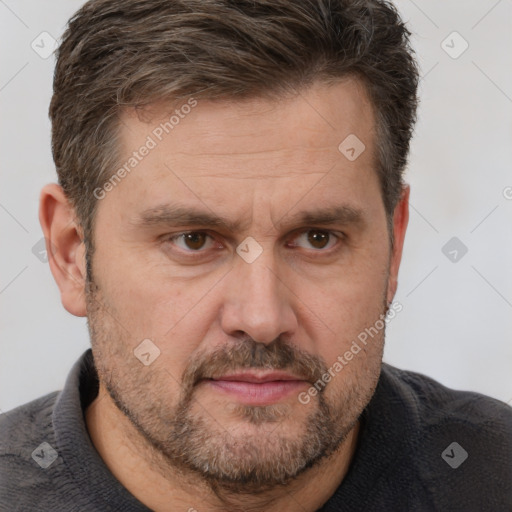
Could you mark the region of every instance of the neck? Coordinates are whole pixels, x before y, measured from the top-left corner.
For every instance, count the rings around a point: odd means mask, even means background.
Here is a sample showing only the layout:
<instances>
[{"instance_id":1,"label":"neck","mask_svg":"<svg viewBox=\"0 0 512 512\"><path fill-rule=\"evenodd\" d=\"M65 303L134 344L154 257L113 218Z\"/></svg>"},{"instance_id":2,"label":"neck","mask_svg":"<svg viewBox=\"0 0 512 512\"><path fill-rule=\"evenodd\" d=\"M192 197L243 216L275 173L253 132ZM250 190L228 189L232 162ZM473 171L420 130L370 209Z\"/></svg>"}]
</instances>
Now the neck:
<instances>
[{"instance_id":1,"label":"neck","mask_svg":"<svg viewBox=\"0 0 512 512\"><path fill-rule=\"evenodd\" d=\"M300 475L289 484L259 493L246 494L232 493L220 487L213 487L197 474L184 472L169 465L168 461L152 447L115 405L104 388L100 386L99 394L86 410L85 416L87 428L93 444L110 471L125 488L142 503L156 512L167 512L178 510L209 512L248 510L255 512L291 512L299 509L312 512L318 510L334 493L345 477L355 452L359 430L359 422L353 427L341 445L334 453Z\"/></svg>"}]
</instances>

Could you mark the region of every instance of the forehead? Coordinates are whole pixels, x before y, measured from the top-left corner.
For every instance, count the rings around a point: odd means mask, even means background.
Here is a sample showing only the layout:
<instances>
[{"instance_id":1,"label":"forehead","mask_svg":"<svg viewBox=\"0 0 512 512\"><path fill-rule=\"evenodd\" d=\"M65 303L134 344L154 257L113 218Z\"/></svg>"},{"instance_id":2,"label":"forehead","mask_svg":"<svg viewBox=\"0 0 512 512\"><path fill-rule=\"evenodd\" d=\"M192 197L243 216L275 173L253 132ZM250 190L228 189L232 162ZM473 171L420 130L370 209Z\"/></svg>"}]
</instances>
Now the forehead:
<instances>
[{"instance_id":1,"label":"forehead","mask_svg":"<svg viewBox=\"0 0 512 512\"><path fill-rule=\"evenodd\" d=\"M309 189L315 189L311 195L334 194L340 185L357 197L357 187L375 178L374 146L375 130L373 109L363 86L358 80L351 78L330 85L319 83L288 97L273 100L258 98L243 100L207 100L193 98L172 104L154 103L144 110L126 109L121 113L121 165L131 161L134 165L110 197L129 202L131 211L143 211L173 201L203 203L207 202L219 209L237 205L242 213L244 203L253 202L256 193L281 202L295 200ZM345 140L361 155L356 159L347 158Z\"/></svg>"},{"instance_id":2,"label":"forehead","mask_svg":"<svg viewBox=\"0 0 512 512\"><path fill-rule=\"evenodd\" d=\"M348 135L355 134L368 147L372 147L374 127L373 108L362 83L354 77L348 77L333 84L317 83L306 89L270 100L266 98L252 98L241 100L225 98L213 100L191 98L170 104L163 102L153 103L142 110L126 109L121 113L121 131L124 151L128 154L147 136L151 136L159 146L164 146L175 155L199 156L204 153L213 156L250 155L254 157L267 151L269 158L275 151L291 149L295 153L325 149L338 150L339 143Z\"/></svg>"}]
</instances>

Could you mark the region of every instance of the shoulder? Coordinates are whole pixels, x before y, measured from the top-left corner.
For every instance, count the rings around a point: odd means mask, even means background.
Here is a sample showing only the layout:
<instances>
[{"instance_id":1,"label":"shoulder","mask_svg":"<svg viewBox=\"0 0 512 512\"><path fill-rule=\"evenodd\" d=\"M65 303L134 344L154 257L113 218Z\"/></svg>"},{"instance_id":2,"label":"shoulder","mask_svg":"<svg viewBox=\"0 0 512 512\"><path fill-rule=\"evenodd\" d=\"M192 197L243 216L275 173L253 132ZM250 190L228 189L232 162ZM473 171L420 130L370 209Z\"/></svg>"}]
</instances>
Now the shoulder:
<instances>
[{"instance_id":1,"label":"shoulder","mask_svg":"<svg viewBox=\"0 0 512 512\"><path fill-rule=\"evenodd\" d=\"M444 509L471 510L512 510L512 407L496 399L474 392L451 389L425 375L384 365L381 377L384 385L386 399L399 404L404 413L402 421L409 425L402 430L409 433L408 445L410 469L414 468L425 490L437 507Z\"/></svg>"},{"instance_id":2,"label":"shoulder","mask_svg":"<svg viewBox=\"0 0 512 512\"><path fill-rule=\"evenodd\" d=\"M58 392L54 392L31 402L0 415L0 510L4 505L16 503L19 507L22 501L28 509L36 509L38 494L50 485L51 473L46 469L59 464L59 456L54 448L56 444L52 423L52 414ZM24 489L23 494L20 494L20 489Z\"/></svg>"},{"instance_id":3,"label":"shoulder","mask_svg":"<svg viewBox=\"0 0 512 512\"><path fill-rule=\"evenodd\" d=\"M490 429L498 429L497 433L507 434L510 443L512 432L512 407L497 399L475 392L452 389L425 375L415 372L403 370L384 363L382 370L382 377L402 401L416 414L423 424L435 424L441 421L459 422L471 427Z\"/></svg>"},{"instance_id":4,"label":"shoulder","mask_svg":"<svg viewBox=\"0 0 512 512\"><path fill-rule=\"evenodd\" d=\"M17 454L21 452L43 436L52 434L53 430L52 417L55 404L60 392L56 391L1 414L0 415L0 456L12 454Z\"/></svg>"},{"instance_id":5,"label":"shoulder","mask_svg":"<svg viewBox=\"0 0 512 512\"><path fill-rule=\"evenodd\" d=\"M53 408L59 393L56 391L4 413L0 414L0 455L16 452L31 439L36 439L43 431L52 431L52 418Z\"/></svg>"}]
</instances>

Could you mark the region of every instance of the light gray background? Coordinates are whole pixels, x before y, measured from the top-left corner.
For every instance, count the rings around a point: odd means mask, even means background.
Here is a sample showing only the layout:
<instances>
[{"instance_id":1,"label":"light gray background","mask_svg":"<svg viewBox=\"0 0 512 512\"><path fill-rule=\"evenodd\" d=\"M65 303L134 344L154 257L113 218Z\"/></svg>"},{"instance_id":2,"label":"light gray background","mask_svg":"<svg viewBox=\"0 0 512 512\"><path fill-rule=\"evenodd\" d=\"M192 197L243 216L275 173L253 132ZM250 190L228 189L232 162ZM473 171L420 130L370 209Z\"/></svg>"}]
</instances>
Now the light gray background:
<instances>
[{"instance_id":1,"label":"light gray background","mask_svg":"<svg viewBox=\"0 0 512 512\"><path fill-rule=\"evenodd\" d=\"M512 0L441 0L423 1L400 0L397 4L414 35L414 42L422 69L420 118L413 144L407 179L412 188L410 221L396 299L403 304L403 310L388 326L385 360L400 367L425 373L453 388L475 390L512 403L512 193L512 72L510 64L512 45ZM85 320L70 316L63 308L48 265L36 257L31 250L42 236L37 216L39 188L56 179L50 148L50 126L47 114L51 91L54 57L43 59L30 47L43 31L59 39L68 19L83 2L79 0L0 0L0 120L1 169L0 196L0 228L2 244L0 254L0 410L4 411L61 387L72 364L89 345ZM453 263L441 250L455 236L468 247L468 253ZM470 46L455 60L441 46L444 40L454 55L464 46L458 35L448 37L455 30Z\"/></svg>"}]
</instances>

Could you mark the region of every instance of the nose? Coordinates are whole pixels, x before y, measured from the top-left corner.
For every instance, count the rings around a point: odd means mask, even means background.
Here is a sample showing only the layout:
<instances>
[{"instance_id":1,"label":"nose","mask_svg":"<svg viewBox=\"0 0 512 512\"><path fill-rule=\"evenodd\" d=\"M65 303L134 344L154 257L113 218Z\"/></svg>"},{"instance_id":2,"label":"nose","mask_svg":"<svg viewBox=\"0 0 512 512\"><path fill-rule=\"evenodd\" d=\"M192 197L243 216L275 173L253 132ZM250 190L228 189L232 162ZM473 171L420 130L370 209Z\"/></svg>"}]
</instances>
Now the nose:
<instances>
[{"instance_id":1,"label":"nose","mask_svg":"<svg viewBox=\"0 0 512 512\"><path fill-rule=\"evenodd\" d=\"M280 336L290 335L296 330L298 322L293 306L294 295L290 288L292 283L287 283L278 270L271 250L265 250L254 262L248 263L241 258L237 257L232 270L227 277L225 284L224 302L221 314L221 325L225 333L234 337L249 336L255 341L268 344Z\"/></svg>"}]
</instances>

